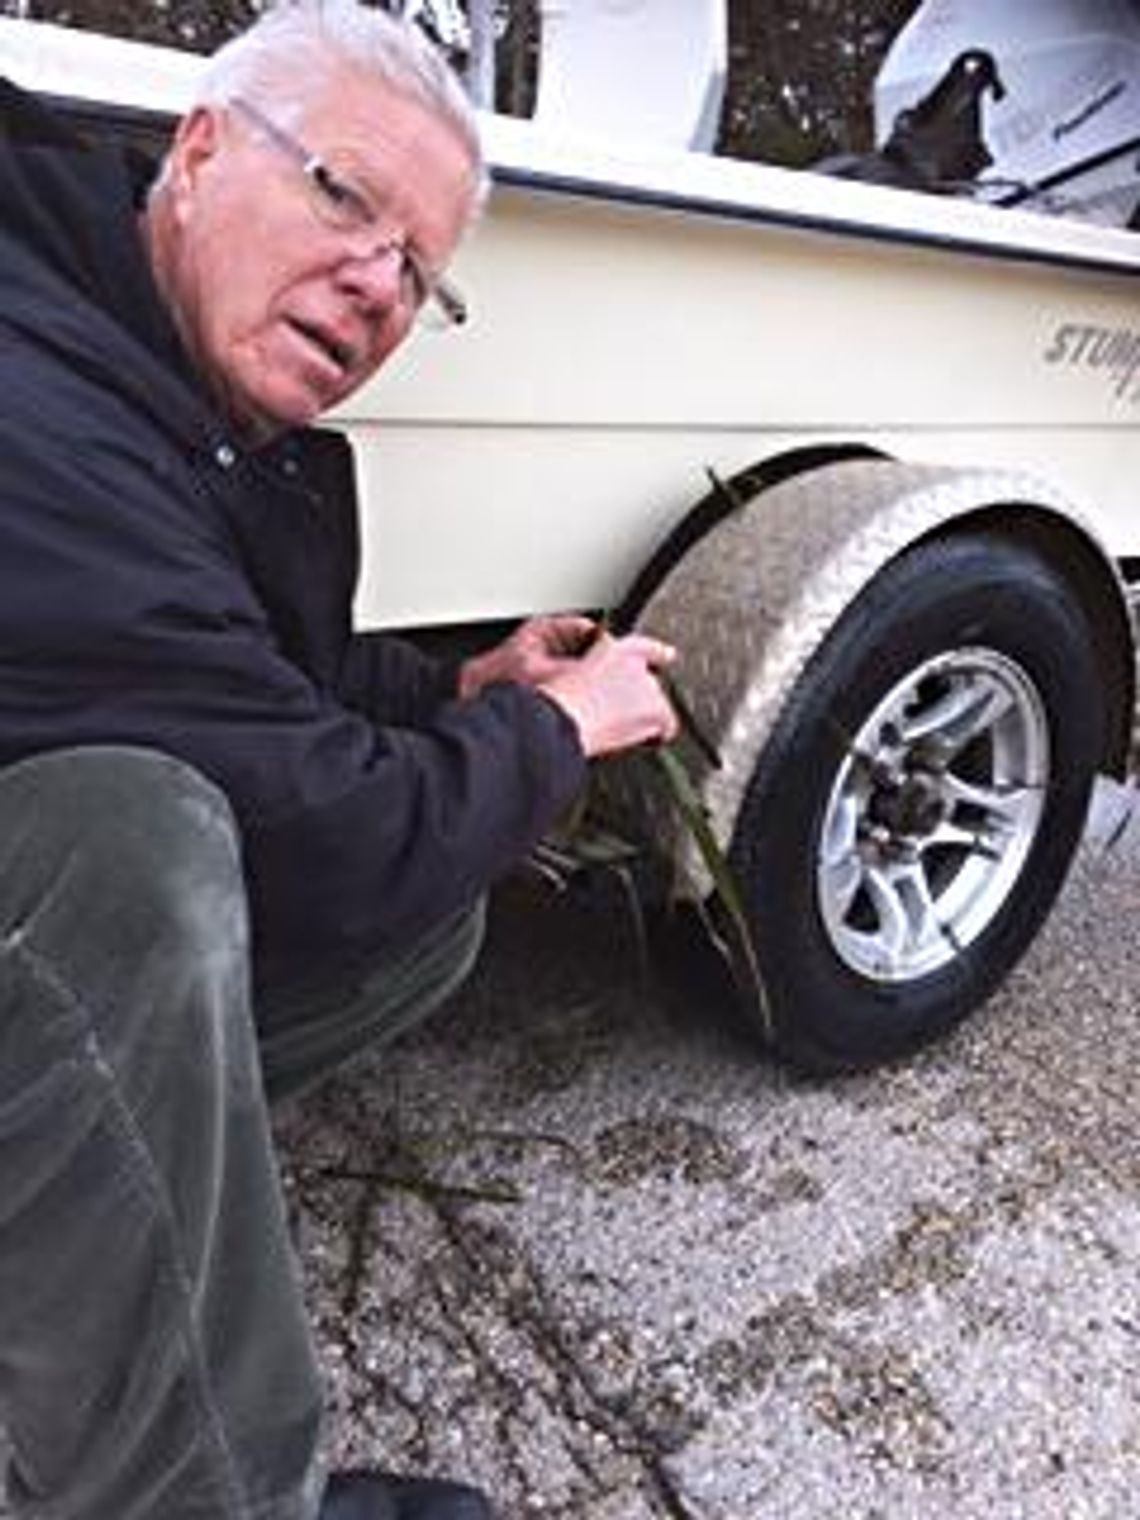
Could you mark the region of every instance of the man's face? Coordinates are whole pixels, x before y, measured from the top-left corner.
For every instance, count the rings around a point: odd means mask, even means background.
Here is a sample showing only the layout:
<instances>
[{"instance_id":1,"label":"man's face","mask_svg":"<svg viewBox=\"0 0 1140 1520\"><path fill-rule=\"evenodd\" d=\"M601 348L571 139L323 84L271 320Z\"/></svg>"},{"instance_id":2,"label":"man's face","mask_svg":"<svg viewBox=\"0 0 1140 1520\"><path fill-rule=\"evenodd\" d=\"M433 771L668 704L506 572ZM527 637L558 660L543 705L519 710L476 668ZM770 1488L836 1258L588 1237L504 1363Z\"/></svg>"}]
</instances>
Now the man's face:
<instances>
[{"instance_id":1,"label":"man's face","mask_svg":"<svg viewBox=\"0 0 1140 1520\"><path fill-rule=\"evenodd\" d=\"M156 262L159 278L196 364L234 422L259 434L308 423L366 381L407 334L416 315L393 243L410 248L426 269L442 272L461 236L470 203L473 165L455 130L414 99L343 67L314 90L299 116L281 125L313 155L347 165L379 214L373 229L344 231L318 216L301 161L239 109L198 108L183 122L168 166L172 231L165 256Z\"/></svg>"}]
</instances>

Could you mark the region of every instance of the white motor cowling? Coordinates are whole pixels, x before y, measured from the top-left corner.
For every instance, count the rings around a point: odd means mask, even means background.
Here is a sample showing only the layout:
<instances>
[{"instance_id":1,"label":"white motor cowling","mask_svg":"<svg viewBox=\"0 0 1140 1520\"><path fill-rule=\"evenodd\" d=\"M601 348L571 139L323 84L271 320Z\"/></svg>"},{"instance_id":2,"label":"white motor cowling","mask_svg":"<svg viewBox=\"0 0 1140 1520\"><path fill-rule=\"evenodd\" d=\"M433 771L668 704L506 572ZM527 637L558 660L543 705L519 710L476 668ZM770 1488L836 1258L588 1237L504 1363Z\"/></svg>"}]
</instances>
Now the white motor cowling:
<instances>
[{"instance_id":1,"label":"white motor cowling","mask_svg":"<svg viewBox=\"0 0 1140 1520\"><path fill-rule=\"evenodd\" d=\"M727 0L543 0L541 12L542 38L535 120L560 131L709 152L715 144L727 65Z\"/></svg>"},{"instance_id":2,"label":"white motor cowling","mask_svg":"<svg viewBox=\"0 0 1140 1520\"><path fill-rule=\"evenodd\" d=\"M1119 226L1132 224L1140 198L1140 5L1131 0L978 0L927 0L894 40L876 80L874 107L877 143L886 144L899 116L926 96L965 54L990 54L1002 86L983 102L983 141L992 163L978 185L991 187L996 200Z\"/></svg>"}]
</instances>

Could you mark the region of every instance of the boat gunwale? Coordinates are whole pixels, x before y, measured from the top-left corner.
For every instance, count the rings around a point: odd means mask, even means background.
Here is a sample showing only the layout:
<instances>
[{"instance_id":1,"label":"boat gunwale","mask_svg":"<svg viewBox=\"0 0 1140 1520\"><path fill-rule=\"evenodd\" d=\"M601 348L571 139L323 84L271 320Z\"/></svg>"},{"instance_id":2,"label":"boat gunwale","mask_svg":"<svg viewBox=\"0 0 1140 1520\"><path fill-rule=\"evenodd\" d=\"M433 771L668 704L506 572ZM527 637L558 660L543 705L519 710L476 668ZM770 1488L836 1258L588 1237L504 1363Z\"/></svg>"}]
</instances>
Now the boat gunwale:
<instances>
[{"instance_id":1,"label":"boat gunwale","mask_svg":"<svg viewBox=\"0 0 1140 1520\"><path fill-rule=\"evenodd\" d=\"M1140 235L1131 231L1121 234L1136 241L1136 249L1063 246L1046 238L984 236L928 223L917 217L902 225L871 216L863 218L705 194L701 195L552 171L492 165L492 178L495 185L621 206L638 207L713 219L952 252L977 257L1107 273L1118 277L1140 276ZM1007 212L997 207L988 209L1005 216Z\"/></svg>"},{"instance_id":2,"label":"boat gunwale","mask_svg":"<svg viewBox=\"0 0 1140 1520\"><path fill-rule=\"evenodd\" d=\"M935 194L737 158L649 147L617 151L598 138L547 133L528 120L493 116L484 117L486 149L494 183L521 189L733 221L942 249L972 255L1123 275L1140 275L1140 232L1021 208L993 205L968 196Z\"/></svg>"}]
</instances>

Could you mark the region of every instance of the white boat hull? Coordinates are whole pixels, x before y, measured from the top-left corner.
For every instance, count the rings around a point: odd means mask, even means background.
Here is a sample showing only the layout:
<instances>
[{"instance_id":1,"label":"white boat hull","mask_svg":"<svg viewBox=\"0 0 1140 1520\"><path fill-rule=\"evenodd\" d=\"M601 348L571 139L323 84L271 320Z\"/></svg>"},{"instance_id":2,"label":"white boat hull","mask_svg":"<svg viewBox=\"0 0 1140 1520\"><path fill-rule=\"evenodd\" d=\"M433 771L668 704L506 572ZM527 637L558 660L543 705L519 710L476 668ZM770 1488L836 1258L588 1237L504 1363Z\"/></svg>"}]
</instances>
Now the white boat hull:
<instances>
[{"instance_id":1,"label":"white boat hull","mask_svg":"<svg viewBox=\"0 0 1140 1520\"><path fill-rule=\"evenodd\" d=\"M1140 268L1119 271L906 241L891 229L848 231L657 208L534 189L503 188L457 269L475 314L469 330L454 336L425 334L343 413L361 460L368 552L360 612L377 623L461 621L563 606L605 606L619 596L655 542L705 488L707 466L724 475L788 448L821 441L869 443L902 460L1029 470L1066 495L1117 556L1136 554L1140 541L1136 480L1140 477Z\"/></svg>"}]
</instances>

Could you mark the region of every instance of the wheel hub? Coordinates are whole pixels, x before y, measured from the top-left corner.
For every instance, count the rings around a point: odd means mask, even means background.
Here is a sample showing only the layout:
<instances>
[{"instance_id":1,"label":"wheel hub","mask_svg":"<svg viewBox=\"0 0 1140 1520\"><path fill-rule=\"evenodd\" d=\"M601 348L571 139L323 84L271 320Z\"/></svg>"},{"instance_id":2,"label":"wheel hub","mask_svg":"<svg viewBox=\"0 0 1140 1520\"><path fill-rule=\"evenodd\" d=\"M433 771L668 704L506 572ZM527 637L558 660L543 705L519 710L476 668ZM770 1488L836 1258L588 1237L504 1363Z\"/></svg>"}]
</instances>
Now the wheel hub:
<instances>
[{"instance_id":1,"label":"wheel hub","mask_svg":"<svg viewBox=\"0 0 1140 1520\"><path fill-rule=\"evenodd\" d=\"M910 840L933 834L945 817L948 805L937 778L916 773L900 781L892 780L877 784L868 802L867 817L887 829L894 840Z\"/></svg>"},{"instance_id":2,"label":"wheel hub","mask_svg":"<svg viewBox=\"0 0 1140 1520\"><path fill-rule=\"evenodd\" d=\"M1035 685L1020 665L994 649L964 648L922 662L892 688L851 738L825 808L817 860L817 899L832 946L848 967L876 981L900 983L926 975L947 964L990 925L1013 889L1038 831L1049 772L1049 741L1046 714Z\"/></svg>"}]
</instances>

